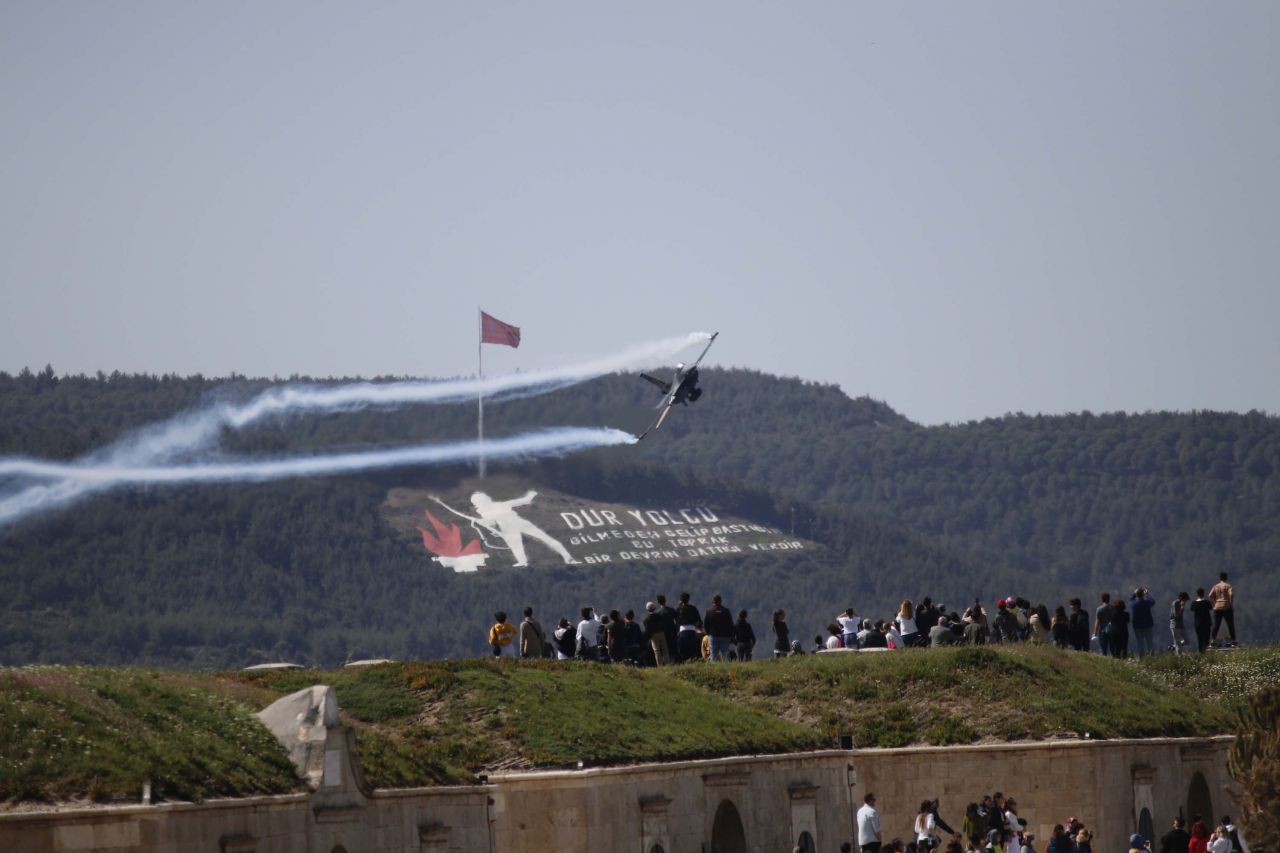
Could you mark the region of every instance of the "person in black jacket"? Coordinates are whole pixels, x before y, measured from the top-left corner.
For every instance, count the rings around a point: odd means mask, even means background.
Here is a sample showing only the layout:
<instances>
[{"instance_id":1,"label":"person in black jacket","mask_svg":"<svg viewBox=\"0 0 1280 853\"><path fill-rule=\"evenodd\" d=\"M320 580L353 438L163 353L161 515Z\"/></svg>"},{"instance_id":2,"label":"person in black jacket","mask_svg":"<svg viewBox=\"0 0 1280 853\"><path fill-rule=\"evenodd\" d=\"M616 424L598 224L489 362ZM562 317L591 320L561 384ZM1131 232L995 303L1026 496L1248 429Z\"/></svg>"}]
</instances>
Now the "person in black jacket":
<instances>
[{"instance_id":1,"label":"person in black jacket","mask_svg":"<svg viewBox=\"0 0 1280 853\"><path fill-rule=\"evenodd\" d=\"M676 609L678 659L680 663L701 660L701 638L696 627L702 622L698 609L689 603L689 593L683 591L679 597L679 605Z\"/></svg>"},{"instance_id":2,"label":"person in black jacket","mask_svg":"<svg viewBox=\"0 0 1280 853\"><path fill-rule=\"evenodd\" d=\"M667 641L668 658L671 663L679 662L677 644L678 627L676 610L667 605L664 595L658 594L656 598L657 610L658 615L662 617Z\"/></svg>"},{"instance_id":3,"label":"person in black jacket","mask_svg":"<svg viewBox=\"0 0 1280 853\"><path fill-rule=\"evenodd\" d=\"M1070 644L1073 649L1079 651L1089 651L1090 633L1089 616L1082 608L1082 601L1078 598L1073 598L1070 602L1071 610L1068 617Z\"/></svg>"},{"instance_id":4,"label":"person in black jacket","mask_svg":"<svg viewBox=\"0 0 1280 853\"><path fill-rule=\"evenodd\" d=\"M1124 658L1128 657L1130 616L1122 599L1118 599L1113 603L1114 608L1110 626L1110 645L1111 655L1116 658Z\"/></svg>"},{"instance_id":5,"label":"person in black jacket","mask_svg":"<svg viewBox=\"0 0 1280 853\"><path fill-rule=\"evenodd\" d=\"M746 610L741 610L738 615L738 619L734 626L734 643L739 661L752 661L752 653L756 640L752 627L747 620L748 614Z\"/></svg>"},{"instance_id":6,"label":"person in black jacket","mask_svg":"<svg viewBox=\"0 0 1280 853\"><path fill-rule=\"evenodd\" d=\"M734 627L733 618L730 610L724 606L720 595L713 595L712 604L706 612L703 620L706 634L710 637L710 660L715 661L725 660L732 645L734 637Z\"/></svg>"},{"instance_id":7,"label":"person in black jacket","mask_svg":"<svg viewBox=\"0 0 1280 853\"><path fill-rule=\"evenodd\" d=\"M1198 649L1202 654L1209 647L1212 616L1212 604L1205 596L1204 588L1198 588L1196 592L1196 598L1189 606L1192 612L1194 629L1197 637Z\"/></svg>"},{"instance_id":8,"label":"person in black jacket","mask_svg":"<svg viewBox=\"0 0 1280 853\"><path fill-rule=\"evenodd\" d=\"M1184 820L1180 817L1173 819L1172 829L1161 837L1160 846L1160 853L1186 853L1189 845L1190 835L1185 829Z\"/></svg>"},{"instance_id":9,"label":"person in black jacket","mask_svg":"<svg viewBox=\"0 0 1280 853\"><path fill-rule=\"evenodd\" d=\"M775 636L774 653L775 657L787 657L791 652L791 644L788 627L785 621L785 612L780 609L773 612L772 625Z\"/></svg>"}]
</instances>

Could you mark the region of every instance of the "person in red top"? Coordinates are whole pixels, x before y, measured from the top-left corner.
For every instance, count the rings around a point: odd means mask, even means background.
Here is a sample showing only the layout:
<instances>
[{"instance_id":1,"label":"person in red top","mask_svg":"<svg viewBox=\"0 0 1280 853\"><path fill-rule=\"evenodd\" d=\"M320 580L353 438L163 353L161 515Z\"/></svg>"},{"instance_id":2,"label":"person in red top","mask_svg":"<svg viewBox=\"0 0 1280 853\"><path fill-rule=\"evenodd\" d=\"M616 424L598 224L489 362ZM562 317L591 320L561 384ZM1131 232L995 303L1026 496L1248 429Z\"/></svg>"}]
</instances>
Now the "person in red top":
<instances>
[{"instance_id":1,"label":"person in red top","mask_svg":"<svg viewBox=\"0 0 1280 853\"><path fill-rule=\"evenodd\" d=\"M1194 815L1188 846L1188 853L1206 853L1209 839L1209 833L1206 826L1202 820L1200 815Z\"/></svg>"},{"instance_id":2,"label":"person in red top","mask_svg":"<svg viewBox=\"0 0 1280 853\"><path fill-rule=\"evenodd\" d=\"M1219 576L1221 581L1210 590L1209 596L1213 609L1213 620L1212 639L1216 641L1223 621L1226 622L1231 642L1234 646L1236 639L1236 634L1234 626L1233 605L1234 598L1232 586L1227 581L1228 576L1226 572L1221 572Z\"/></svg>"}]
</instances>

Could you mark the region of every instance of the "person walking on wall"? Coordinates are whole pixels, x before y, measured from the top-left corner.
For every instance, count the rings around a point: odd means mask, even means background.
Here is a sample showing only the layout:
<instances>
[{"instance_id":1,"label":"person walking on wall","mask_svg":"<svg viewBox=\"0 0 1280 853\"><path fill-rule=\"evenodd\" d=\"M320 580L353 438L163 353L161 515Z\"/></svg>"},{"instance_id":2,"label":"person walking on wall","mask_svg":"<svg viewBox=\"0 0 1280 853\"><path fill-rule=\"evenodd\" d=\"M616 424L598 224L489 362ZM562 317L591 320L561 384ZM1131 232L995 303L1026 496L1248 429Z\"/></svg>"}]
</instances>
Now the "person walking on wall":
<instances>
[{"instance_id":1,"label":"person walking on wall","mask_svg":"<svg viewBox=\"0 0 1280 853\"><path fill-rule=\"evenodd\" d=\"M1234 597L1233 588L1228 582L1228 576L1226 572L1220 572L1220 581L1210 590L1209 599L1213 607L1213 619L1212 640L1216 643L1222 623L1226 622L1232 646L1236 643L1236 636L1233 611Z\"/></svg>"},{"instance_id":2,"label":"person walking on wall","mask_svg":"<svg viewBox=\"0 0 1280 853\"><path fill-rule=\"evenodd\" d=\"M864 795L864 805L857 811L858 842L862 853L879 853L882 835L879 815L875 807L876 797L871 793Z\"/></svg>"}]
</instances>

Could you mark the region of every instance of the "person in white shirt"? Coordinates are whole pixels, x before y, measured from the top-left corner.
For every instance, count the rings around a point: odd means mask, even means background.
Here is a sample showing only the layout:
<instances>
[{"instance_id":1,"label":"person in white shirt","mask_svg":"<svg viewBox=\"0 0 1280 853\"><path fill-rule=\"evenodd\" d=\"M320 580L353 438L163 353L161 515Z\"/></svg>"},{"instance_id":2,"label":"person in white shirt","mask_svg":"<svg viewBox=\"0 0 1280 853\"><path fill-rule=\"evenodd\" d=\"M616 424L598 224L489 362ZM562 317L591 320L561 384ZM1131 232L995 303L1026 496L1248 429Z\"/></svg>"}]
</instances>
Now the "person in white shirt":
<instances>
[{"instance_id":1,"label":"person in white shirt","mask_svg":"<svg viewBox=\"0 0 1280 853\"><path fill-rule=\"evenodd\" d=\"M878 853L881 846L881 831L879 815L874 806L876 800L874 794L869 793L864 796L864 805L857 811L858 842L863 853Z\"/></svg>"},{"instance_id":2,"label":"person in white shirt","mask_svg":"<svg viewBox=\"0 0 1280 853\"><path fill-rule=\"evenodd\" d=\"M582 620L577 627L577 638L579 657L592 660L597 660L597 647L599 646L602 626L591 607L585 607L581 609Z\"/></svg>"},{"instance_id":3,"label":"person in white shirt","mask_svg":"<svg viewBox=\"0 0 1280 853\"><path fill-rule=\"evenodd\" d=\"M900 605L900 609L894 620L897 630L901 635L903 644L899 648L916 644L919 636L917 624L914 615L914 609L910 599L904 599Z\"/></svg>"},{"instance_id":4,"label":"person in white shirt","mask_svg":"<svg viewBox=\"0 0 1280 853\"><path fill-rule=\"evenodd\" d=\"M1218 825L1208 844L1208 853L1229 853L1232 849L1232 845L1224 825Z\"/></svg>"},{"instance_id":5,"label":"person in white shirt","mask_svg":"<svg viewBox=\"0 0 1280 853\"><path fill-rule=\"evenodd\" d=\"M854 612L853 608L849 607L841 615L836 618L842 632L842 637L845 647L853 648L857 648L856 638L861 622L860 618Z\"/></svg>"},{"instance_id":6,"label":"person in white shirt","mask_svg":"<svg viewBox=\"0 0 1280 853\"><path fill-rule=\"evenodd\" d=\"M932 800L926 800L921 805L920 810L915 819L914 828L917 842L926 841L931 841L937 826L935 817L932 811Z\"/></svg>"}]
</instances>

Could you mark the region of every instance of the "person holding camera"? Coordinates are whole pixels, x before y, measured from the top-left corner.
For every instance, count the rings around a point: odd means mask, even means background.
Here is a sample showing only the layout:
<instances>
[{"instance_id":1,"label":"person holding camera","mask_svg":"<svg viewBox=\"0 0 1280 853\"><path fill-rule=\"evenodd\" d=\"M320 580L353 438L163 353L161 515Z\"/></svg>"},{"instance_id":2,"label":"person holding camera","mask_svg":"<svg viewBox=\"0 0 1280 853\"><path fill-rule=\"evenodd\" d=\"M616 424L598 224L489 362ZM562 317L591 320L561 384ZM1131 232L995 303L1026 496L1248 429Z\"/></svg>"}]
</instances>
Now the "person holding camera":
<instances>
[{"instance_id":1,"label":"person holding camera","mask_svg":"<svg viewBox=\"0 0 1280 853\"><path fill-rule=\"evenodd\" d=\"M1131 622L1134 635L1137 657L1144 657L1154 653L1153 638L1154 621L1153 612L1155 601L1145 587L1138 587L1130 599Z\"/></svg>"}]
</instances>

